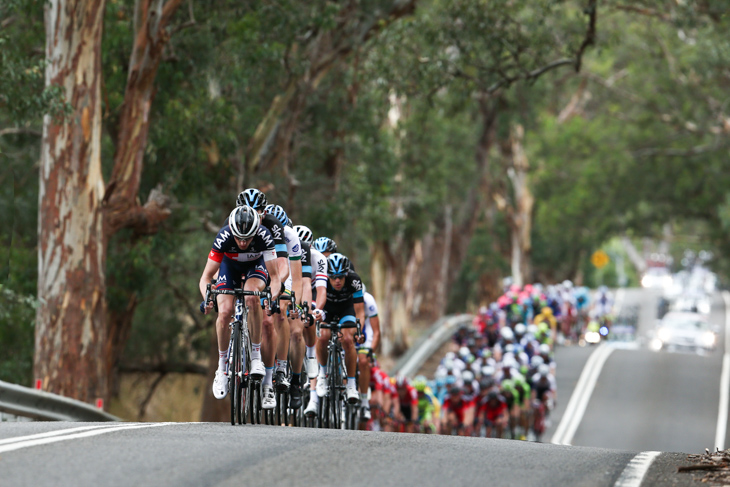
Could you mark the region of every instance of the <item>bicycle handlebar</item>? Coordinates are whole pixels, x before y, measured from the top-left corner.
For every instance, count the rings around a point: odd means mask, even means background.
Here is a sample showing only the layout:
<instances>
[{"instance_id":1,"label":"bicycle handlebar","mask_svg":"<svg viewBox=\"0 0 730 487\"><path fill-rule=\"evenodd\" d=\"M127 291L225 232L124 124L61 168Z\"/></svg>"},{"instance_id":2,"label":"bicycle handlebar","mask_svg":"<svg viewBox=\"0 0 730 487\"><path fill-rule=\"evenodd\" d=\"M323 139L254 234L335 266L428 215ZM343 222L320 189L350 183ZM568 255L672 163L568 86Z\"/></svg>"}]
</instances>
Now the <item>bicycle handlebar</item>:
<instances>
[{"instance_id":1,"label":"bicycle handlebar","mask_svg":"<svg viewBox=\"0 0 730 487\"><path fill-rule=\"evenodd\" d=\"M217 302L214 297L221 294L226 295L232 295L236 297L254 296L264 298L269 304L268 309L272 310L272 302L270 288L266 287L263 291L252 291L241 289L224 289L220 290L216 289L212 289L212 285L210 282L206 287L206 295L204 303L201 303L201 312L204 312L204 308L211 302L213 303L215 311L218 312Z\"/></svg>"}]
</instances>

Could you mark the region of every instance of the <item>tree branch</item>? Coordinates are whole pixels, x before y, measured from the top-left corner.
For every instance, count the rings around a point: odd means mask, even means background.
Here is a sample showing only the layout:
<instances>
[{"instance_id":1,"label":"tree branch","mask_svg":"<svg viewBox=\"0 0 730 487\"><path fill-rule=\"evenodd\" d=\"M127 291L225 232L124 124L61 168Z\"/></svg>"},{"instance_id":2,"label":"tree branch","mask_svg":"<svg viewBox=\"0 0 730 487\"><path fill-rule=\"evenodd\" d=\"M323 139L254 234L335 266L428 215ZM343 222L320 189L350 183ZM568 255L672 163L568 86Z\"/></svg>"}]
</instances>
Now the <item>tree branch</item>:
<instances>
[{"instance_id":1,"label":"tree branch","mask_svg":"<svg viewBox=\"0 0 730 487\"><path fill-rule=\"evenodd\" d=\"M193 26L197 25L197 23L194 14L193 8L193 4L192 0L189 0L188 5L189 16L189 20L175 27L170 30L170 37L185 29Z\"/></svg>"},{"instance_id":2,"label":"tree branch","mask_svg":"<svg viewBox=\"0 0 730 487\"><path fill-rule=\"evenodd\" d=\"M585 50L588 46L595 44L597 9L597 0L589 0L588 5L584 11L589 17L588 27L587 28L585 37L576 54L575 67L575 72L580 72L582 61L582 57Z\"/></svg>"},{"instance_id":3,"label":"tree branch","mask_svg":"<svg viewBox=\"0 0 730 487\"><path fill-rule=\"evenodd\" d=\"M670 16L654 10L647 8L639 7L632 5L623 5L619 4L614 6L615 9L628 12L637 13L641 15L657 18L663 21L668 22L671 20Z\"/></svg>"},{"instance_id":4,"label":"tree branch","mask_svg":"<svg viewBox=\"0 0 730 487\"><path fill-rule=\"evenodd\" d=\"M7 135L27 134L42 137L42 132L38 130L26 128L16 127L11 127L13 128L8 128L0 130L0 137Z\"/></svg>"},{"instance_id":5,"label":"tree branch","mask_svg":"<svg viewBox=\"0 0 730 487\"><path fill-rule=\"evenodd\" d=\"M638 150L633 153L634 157L641 158L656 156L681 157L693 156L716 151L724 147L720 144L713 144L711 145L697 146L687 149L659 148L647 148Z\"/></svg>"}]
</instances>

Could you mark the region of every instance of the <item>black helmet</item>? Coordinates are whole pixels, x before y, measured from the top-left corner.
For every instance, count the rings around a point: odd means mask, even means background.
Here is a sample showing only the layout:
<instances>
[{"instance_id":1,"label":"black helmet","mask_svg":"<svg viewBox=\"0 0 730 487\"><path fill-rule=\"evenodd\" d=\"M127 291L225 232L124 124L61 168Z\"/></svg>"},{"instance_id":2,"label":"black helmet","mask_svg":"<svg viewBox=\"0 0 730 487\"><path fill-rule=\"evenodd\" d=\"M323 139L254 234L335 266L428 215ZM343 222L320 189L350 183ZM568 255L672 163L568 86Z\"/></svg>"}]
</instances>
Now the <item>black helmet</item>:
<instances>
[{"instance_id":1,"label":"black helmet","mask_svg":"<svg viewBox=\"0 0 730 487\"><path fill-rule=\"evenodd\" d=\"M264 208L267 204L267 199L265 194L259 190L254 188L248 188L240 193L237 198L236 205L239 206L248 206L256 210Z\"/></svg>"},{"instance_id":2,"label":"black helmet","mask_svg":"<svg viewBox=\"0 0 730 487\"><path fill-rule=\"evenodd\" d=\"M260 219L258 214L255 210L248 206L240 206L233 209L229 216L229 226L234 236L240 239L246 239L254 236L259 228L260 223Z\"/></svg>"}]
</instances>

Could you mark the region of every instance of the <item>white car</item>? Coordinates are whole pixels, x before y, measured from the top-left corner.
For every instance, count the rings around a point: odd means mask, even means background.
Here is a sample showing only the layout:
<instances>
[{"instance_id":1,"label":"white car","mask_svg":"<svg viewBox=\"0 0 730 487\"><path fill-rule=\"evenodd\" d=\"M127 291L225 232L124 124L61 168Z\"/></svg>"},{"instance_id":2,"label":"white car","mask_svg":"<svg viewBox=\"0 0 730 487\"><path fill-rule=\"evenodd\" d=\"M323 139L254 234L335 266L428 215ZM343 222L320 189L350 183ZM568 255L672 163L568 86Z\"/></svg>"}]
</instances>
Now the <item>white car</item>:
<instances>
[{"instance_id":1,"label":"white car","mask_svg":"<svg viewBox=\"0 0 730 487\"><path fill-rule=\"evenodd\" d=\"M684 350L700 352L714 350L717 339L716 327L710 324L702 314L689 312L670 312L665 315L663 319L658 321L655 336L651 343L651 348L655 350Z\"/></svg>"},{"instance_id":2,"label":"white car","mask_svg":"<svg viewBox=\"0 0 730 487\"><path fill-rule=\"evenodd\" d=\"M672 275L666 267L650 267L646 271L641 280L642 287L647 288L652 288L665 289L670 288L673 283Z\"/></svg>"}]
</instances>

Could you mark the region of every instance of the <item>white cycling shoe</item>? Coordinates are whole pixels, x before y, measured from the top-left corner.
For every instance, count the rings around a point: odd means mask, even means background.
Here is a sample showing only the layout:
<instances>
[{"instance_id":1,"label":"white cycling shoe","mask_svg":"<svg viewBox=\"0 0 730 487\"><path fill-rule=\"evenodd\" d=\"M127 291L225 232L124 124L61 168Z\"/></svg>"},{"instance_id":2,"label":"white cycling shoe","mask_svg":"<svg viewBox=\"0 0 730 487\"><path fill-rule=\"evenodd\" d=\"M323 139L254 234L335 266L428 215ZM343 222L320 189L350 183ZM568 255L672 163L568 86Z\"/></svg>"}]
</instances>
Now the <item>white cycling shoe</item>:
<instances>
[{"instance_id":1,"label":"white cycling shoe","mask_svg":"<svg viewBox=\"0 0 730 487\"><path fill-rule=\"evenodd\" d=\"M318 373L318 364L316 358L305 358L305 365L307 373L308 379L313 379L317 377Z\"/></svg>"},{"instance_id":2,"label":"white cycling shoe","mask_svg":"<svg viewBox=\"0 0 730 487\"><path fill-rule=\"evenodd\" d=\"M356 404L360 401L359 392L356 387L347 387L346 390L347 402L350 404Z\"/></svg>"},{"instance_id":3,"label":"white cycling shoe","mask_svg":"<svg viewBox=\"0 0 730 487\"><path fill-rule=\"evenodd\" d=\"M225 398L228 392L228 378L224 371L220 370L216 370L215 376L212 388L213 394L216 399L221 399Z\"/></svg>"},{"instance_id":4,"label":"white cycling shoe","mask_svg":"<svg viewBox=\"0 0 730 487\"><path fill-rule=\"evenodd\" d=\"M307 407L304 411L303 414L306 416L316 416L316 415L318 411L318 404L316 401L310 400Z\"/></svg>"},{"instance_id":5,"label":"white cycling shoe","mask_svg":"<svg viewBox=\"0 0 730 487\"><path fill-rule=\"evenodd\" d=\"M267 409L272 409L276 408L276 399L274 390L273 386L269 385L270 386L262 386L262 409L269 410Z\"/></svg>"},{"instance_id":6,"label":"white cycling shoe","mask_svg":"<svg viewBox=\"0 0 730 487\"><path fill-rule=\"evenodd\" d=\"M321 398L326 396L328 392L327 377L323 374L319 373L317 377L316 390L317 395Z\"/></svg>"},{"instance_id":7,"label":"white cycling shoe","mask_svg":"<svg viewBox=\"0 0 730 487\"><path fill-rule=\"evenodd\" d=\"M265 368L263 363L261 359L252 359L251 363L251 367L250 374L251 378L255 380L260 380L264 378L265 372Z\"/></svg>"}]
</instances>

